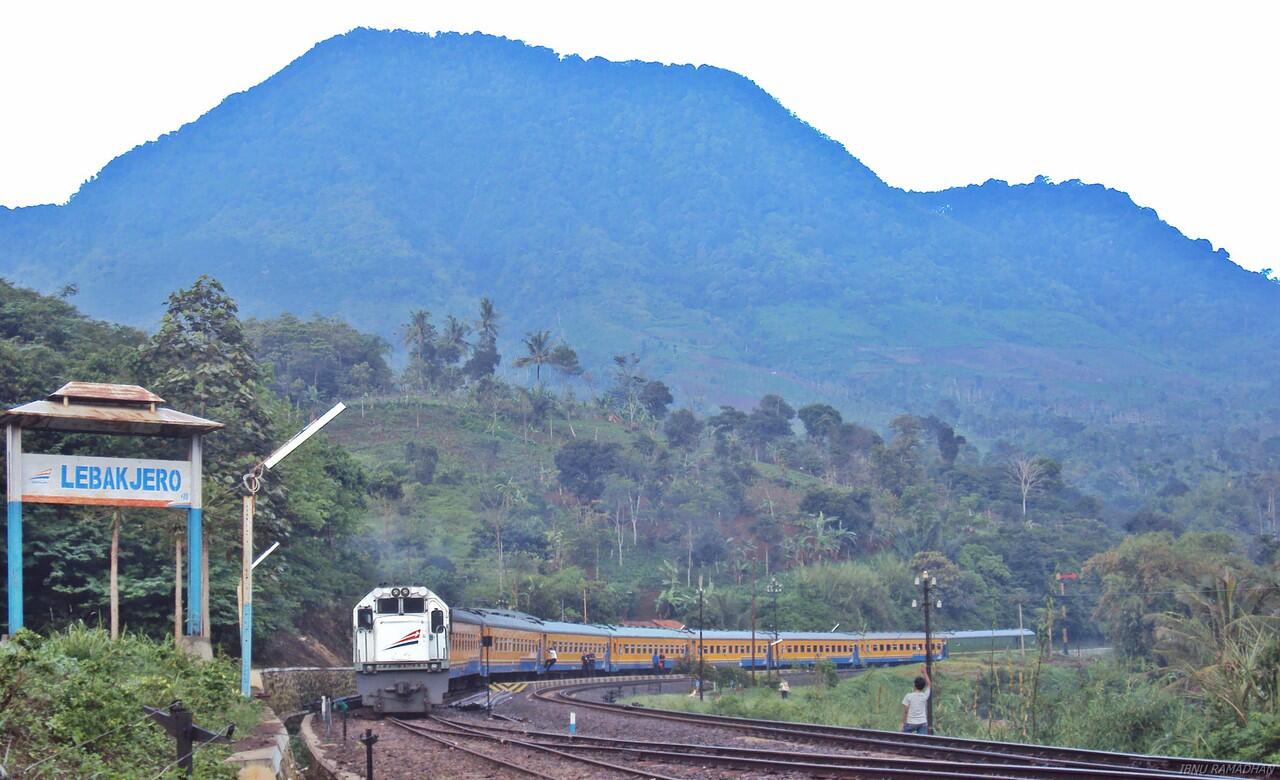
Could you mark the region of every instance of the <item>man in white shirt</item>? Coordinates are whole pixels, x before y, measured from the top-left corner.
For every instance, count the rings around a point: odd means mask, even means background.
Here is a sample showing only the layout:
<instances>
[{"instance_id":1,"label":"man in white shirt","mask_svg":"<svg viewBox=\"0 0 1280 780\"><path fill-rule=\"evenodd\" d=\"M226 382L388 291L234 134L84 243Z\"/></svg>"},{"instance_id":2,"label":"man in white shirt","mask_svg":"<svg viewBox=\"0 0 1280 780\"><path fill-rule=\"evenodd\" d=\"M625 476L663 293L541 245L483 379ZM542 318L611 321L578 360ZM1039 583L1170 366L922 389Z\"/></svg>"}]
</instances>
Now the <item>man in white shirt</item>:
<instances>
[{"instance_id":1,"label":"man in white shirt","mask_svg":"<svg viewBox=\"0 0 1280 780\"><path fill-rule=\"evenodd\" d=\"M905 695L902 702L904 709L903 714L902 733L929 734L929 728L927 710L927 704L931 691L931 684L926 667L922 665L920 669L921 675L914 680L914 690Z\"/></svg>"}]
</instances>

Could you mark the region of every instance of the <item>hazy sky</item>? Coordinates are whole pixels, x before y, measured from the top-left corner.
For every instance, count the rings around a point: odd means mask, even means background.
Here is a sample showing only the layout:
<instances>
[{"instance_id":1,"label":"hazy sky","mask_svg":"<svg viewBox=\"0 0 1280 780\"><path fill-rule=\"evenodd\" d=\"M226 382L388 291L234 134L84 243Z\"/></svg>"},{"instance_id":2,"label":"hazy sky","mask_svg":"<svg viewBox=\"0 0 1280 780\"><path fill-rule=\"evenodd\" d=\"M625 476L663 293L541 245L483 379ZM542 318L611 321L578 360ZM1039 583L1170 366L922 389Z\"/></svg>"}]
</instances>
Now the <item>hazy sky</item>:
<instances>
[{"instance_id":1,"label":"hazy sky","mask_svg":"<svg viewBox=\"0 0 1280 780\"><path fill-rule=\"evenodd\" d=\"M891 184L911 189L934 189L997 178L1025 182L1042 173L1056 180L1076 178L1120 188L1192 237L1206 237L1247 268L1280 267L1280 235L1273 210L1280 173L1280 42L1280 3L1094 2L774 2L769 4L673 2L372 2L258 3L114 2L5 2L0 5L0 203L11 206L64 201L111 158L199 116L227 95L262 81L320 40L356 26L489 32L584 56L714 64L747 75L802 118L839 141Z\"/></svg>"}]
</instances>

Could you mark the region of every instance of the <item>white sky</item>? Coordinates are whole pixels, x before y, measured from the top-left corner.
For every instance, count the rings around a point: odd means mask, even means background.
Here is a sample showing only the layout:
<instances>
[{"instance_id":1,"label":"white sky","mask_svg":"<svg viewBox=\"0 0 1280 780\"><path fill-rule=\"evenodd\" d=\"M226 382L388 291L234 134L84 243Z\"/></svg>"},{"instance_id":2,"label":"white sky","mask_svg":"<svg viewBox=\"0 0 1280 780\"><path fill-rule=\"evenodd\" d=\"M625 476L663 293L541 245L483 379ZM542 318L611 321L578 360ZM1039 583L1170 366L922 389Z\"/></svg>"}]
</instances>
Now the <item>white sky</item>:
<instances>
[{"instance_id":1,"label":"white sky","mask_svg":"<svg viewBox=\"0 0 1280 780\"><path fill-rule=\"evenodd\" d=\"M1280 2L1063 2L775 2L766 4L675 2L265 2L9 2L0 3L0 203L11 206L64 201L111 158L197 117L228 95L264 80L318 41L356 26L489 32L584 56L714 64L749 76L806 121L835 138L891 184L911 189L934 189L997 178L1025 182L1042 173L1056 180L1078 178L1122 189L1192 237L1206 237L1247 268L1280 267L1280 235L1272 208L1280 172L1280 41Z\"/></svg>"}]
</instances>

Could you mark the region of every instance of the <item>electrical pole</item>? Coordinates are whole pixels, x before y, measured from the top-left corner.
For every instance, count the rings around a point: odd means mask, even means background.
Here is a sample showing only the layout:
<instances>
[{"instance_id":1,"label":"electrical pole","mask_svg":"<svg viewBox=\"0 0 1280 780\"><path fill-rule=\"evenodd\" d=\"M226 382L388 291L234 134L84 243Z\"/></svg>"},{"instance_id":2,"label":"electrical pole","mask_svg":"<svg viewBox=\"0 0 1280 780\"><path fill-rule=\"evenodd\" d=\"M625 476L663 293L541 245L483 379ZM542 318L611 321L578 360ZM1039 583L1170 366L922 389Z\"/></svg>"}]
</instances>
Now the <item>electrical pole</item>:
<instances>
[{"instance_id":1,"label":"electrical pole","mask_svg":"<svg viewBox=\"0 0 1280 780\"><path fill-rule=\"evenodd\" d=\"M753 558L752 585L751 618L751 679L753 688L757 684L756 671L756 597L757 575L757 561Z\"/></svg>"},{"instance_id":2,"label":"electrical pole","mask_svg":"<svg viewBox=\"0 0 1280 780\"><path fill-rule=\"evenodd\" d=\"M704 598L703 575L700 573L698 590L699 598L699 628L698 651L699 656L698 679L698 697L701 702L704 697L704 653L703 638L704 616Z\"/></svg>"},{"instance_id":3,"label":"electrical pole","mask_svg":"<svg viewBox=\"0 0 1280 780\"><path fill-rule=\"evenodd\" d=\"M915 584L922 587L922 593L924 617L925 649L925 659L926 675L929 681L930 693L926 703L927 707L928 733L933 735L935 726L933 701L936 695L936 686L933 679L932 659L933 661L931 619L931 607L941 608L942 604L940 598L935 605L931 592L931 588L937 585L936 577L931 577L926 569L915 580ZM919 606L917 602L913 600L913 607Z\"/></svg>"},{"instance_id":4,"label":"electrical pole","mask_svg":"<svg viewBox=\"0 0 1280 780\"><path fill-rule=\"evenodd\" d=\"M1018 605L1019 629L1020 657L1025 660L1025 639L1023 621L1023 612L1022 605L1020 602Z\"/></svg>"},{"instance_id":5,"label":"electrical pole","mask_svg":"<svg viewBox=\"0 0 1280 780\"><path fill-rule=\"evenodd\" d=\"M1079 574L1075 572L1054 574L1060 585L1060 595L1063 599L1062 613L1061 614L1063 621L1062 633L1063 651L1064 656L1069 655L1069 641L1067 624L1066 620L1067 614L1067 608L1065 598L1065 582L1068 580L1078 580Z\"/></svg>"},{"instance_id":6,"label":"electrical pole","mask_svg":"<svg viewBox=\"0 0 1280 780\"><path fill-rule=\"evenodd\" d=\"M767 675L769 666L775 669L780 677L780 668L777 656L778 646L777 598L782 589L781 585L774 576L766 587L766 591L772 596L772 626L773 642L770 646L769 653L767 657L770 662L767 668Z\"/></svg>"}]
</instances>

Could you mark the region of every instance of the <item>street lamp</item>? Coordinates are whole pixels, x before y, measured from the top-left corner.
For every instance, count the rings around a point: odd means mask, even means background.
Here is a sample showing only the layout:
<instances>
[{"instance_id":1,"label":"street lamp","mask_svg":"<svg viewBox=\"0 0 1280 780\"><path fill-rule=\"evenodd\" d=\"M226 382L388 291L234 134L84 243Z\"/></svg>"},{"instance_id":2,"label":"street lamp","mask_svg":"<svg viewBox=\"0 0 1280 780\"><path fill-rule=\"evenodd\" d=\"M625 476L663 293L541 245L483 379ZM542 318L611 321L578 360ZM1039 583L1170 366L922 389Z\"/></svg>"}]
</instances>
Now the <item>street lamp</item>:
<instances>
[{"instance_id":1,"label":"street lamp","mask_svg":"<svg viewBox=\"0 0 1280 780\"><path fill-rule=\"evenodd\" d=\"M915 580L915 585L922 588L922 602L913 599L911 607L916 608L922 604L924 612L925 654L926 674L930 682L930 692L927 704L928 731L931 735L934 731L933 701L936 693L936 686L933 682L932 663L933 656L932 647L932 637L930 617L932 608L942 608L942 603L940 599L933 599L931 595L931 588L938 586L936 576L931 576L926 569Z\"/></svg>"},{"instance_id":2,"label":"street lamp","mask_svg":"<svg viewBox=\"0 0 1280 780\"><path fill-rule=\"evenodd\" d=\"M770 652L768 658L770 662L769 665L780 671L777 658L778 646L777 596L782 592L782 585L777 581L776 577L772 577L769 584L766 587L766 592L770 594L772 598L772 631L774 640L770 648Z\"/></svg>"},{"instance_id":3,"label":"street lamp","mask_svg":"<svg viewBox=\"0 0 1280 780\"><path fill-rule=\"evenodd\" d=\"M242 503L242 572L240 586L242 606L241 623L241 695L247 698L251 696L252 628L252 571L275 547L274 545L255 562L253 555L253 527L256 495L260 488L264 471L272 469L298 447L331 421L347 407L340 401L320 417L309 424L242 477L242 481L246 490Z\"/></svg>"}]
</instances>

